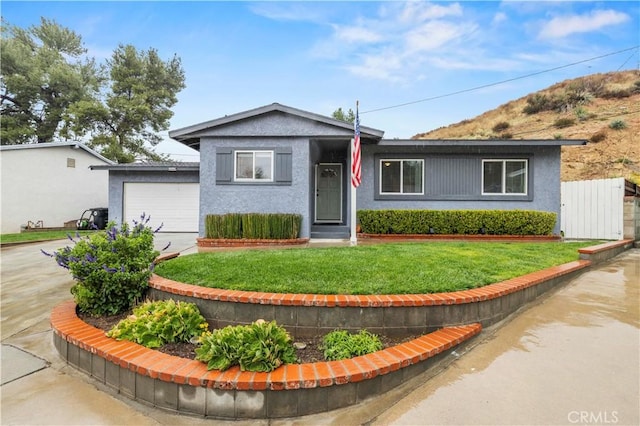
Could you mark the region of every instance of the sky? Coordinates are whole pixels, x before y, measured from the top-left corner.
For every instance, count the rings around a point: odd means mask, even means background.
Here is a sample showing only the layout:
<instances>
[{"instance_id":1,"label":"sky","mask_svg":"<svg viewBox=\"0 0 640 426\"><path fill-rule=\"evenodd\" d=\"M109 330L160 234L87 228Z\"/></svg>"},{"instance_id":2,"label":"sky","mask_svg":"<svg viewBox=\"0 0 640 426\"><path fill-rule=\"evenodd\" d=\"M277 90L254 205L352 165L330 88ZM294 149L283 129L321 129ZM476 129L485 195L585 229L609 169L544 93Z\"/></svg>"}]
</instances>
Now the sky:
<instances>
[{"instance_id":1,"label":"sky","mask_svg":"<svg viewBox=\"0 0 640 426\"><path fill-rule=\"evenodd\" d=\"M404 138L478 116L505 103L564 80L597 73L640 68L640 2L634 1L403 1L257 1L176 1L88 1L46 2L2 0L1 9L3 20L24 28L39 24L41 17L49 18L81 35L89 55L104 63L119 44L131 44L140 49L155 48L166 61L176 55L181 59L186 77L186 88L179 93L169 126L173 130L277 102L292 107L329 116L338 108L355 110L358 100L361 125L385 131L384 138ZM179 161L199 161L199 153L171 140L165 131L157 150Z\"/></svg>"}]
</instances>

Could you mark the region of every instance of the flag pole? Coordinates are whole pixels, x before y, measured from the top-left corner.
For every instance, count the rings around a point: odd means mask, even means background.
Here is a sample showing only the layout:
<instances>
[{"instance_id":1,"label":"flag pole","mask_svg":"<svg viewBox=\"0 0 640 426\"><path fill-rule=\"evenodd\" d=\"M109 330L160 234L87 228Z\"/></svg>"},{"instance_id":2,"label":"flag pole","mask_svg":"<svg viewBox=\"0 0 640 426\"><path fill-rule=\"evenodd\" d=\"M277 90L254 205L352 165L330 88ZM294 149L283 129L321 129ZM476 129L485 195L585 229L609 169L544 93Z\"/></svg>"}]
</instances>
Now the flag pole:
<instances>
[{"instance_id":1,"label":"flag pole","mask_svg":"<svg viewBox=\"0 0 640 426\"><path fill-rule=\"evenodd\" d=\"M357 192L357 186L359 186L361 177L361 156L360 139L359 116L358 109L359 105L359 101L356 101L356 114L354 126L354 138L351 139L350 150L351 166L350 205L351 209L350 216L350 246L357 246L357 232L356 228L357 216L357 208L356 204Z\"/></svg>"}]
</instances>

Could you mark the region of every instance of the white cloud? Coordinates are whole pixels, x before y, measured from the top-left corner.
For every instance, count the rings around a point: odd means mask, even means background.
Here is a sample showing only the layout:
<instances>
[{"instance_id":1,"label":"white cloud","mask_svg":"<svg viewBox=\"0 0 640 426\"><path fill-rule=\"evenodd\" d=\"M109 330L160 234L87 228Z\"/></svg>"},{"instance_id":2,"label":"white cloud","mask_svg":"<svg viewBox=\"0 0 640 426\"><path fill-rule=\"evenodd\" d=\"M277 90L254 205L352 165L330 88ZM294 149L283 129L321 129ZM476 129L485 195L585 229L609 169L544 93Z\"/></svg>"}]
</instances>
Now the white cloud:
<instances>
[{"instance_id":1,"label":"white cloud","mask_svg":"<svg viewBox=\"0 0 640 426\"><path fill-rule=\"evenodd\" d=\"M420 23L426 20L437 19L443 18L449 16L462 16L462 9L458 2L447 6L426 2L409 1L404 4L402 9L398 16L399 23Z\"/></svg>"},{"instance_id":2,"label":"white cloud","mask_svg":"<svg viewBox=\"0 0 640 426\"><path fill-rule=\"evenodd\" d=\"M406 43L408 54L434 50L459 39L465 35L475 31L476 27L474 24L465 24L440 21L431 21L409 31L405 36Z\"/></svg>"},{"instance_id":3,"label":"white cloud","mask_svg":"<svg viewBox=\"0 0 640 426\"><path fill-rule=\"evenodd\" d=\"M507 21L508 18L505 12L499 12L495 14L493 18L492 23L494 25Z\"/></svg>"},{"instance_id":4,"label":"white cloud","mask_svg":"<svg viewBox=\"0 0 640 426\"><path fill-rule=\"evenodd\" d=\"M370 29L361 26L351 27L339 25L333 25L335 38L340 41L348 43L374 43L383 39L382 35Z\"/></svg>"},{"instance_id":5,"label":"white cloud","mask_svg":"<svg viewBox=\"0 0 640 426\"><path fill-rule=\"evenodd\" d=\"M625 22L631 18L627 14L611 10L597 10L587 14L555 17L545 24L543 26L539 33L539 38L546 39L562 38L575 33L583 33L595 31L607 26L616 25Z\"/></svg>"}]
</instances>

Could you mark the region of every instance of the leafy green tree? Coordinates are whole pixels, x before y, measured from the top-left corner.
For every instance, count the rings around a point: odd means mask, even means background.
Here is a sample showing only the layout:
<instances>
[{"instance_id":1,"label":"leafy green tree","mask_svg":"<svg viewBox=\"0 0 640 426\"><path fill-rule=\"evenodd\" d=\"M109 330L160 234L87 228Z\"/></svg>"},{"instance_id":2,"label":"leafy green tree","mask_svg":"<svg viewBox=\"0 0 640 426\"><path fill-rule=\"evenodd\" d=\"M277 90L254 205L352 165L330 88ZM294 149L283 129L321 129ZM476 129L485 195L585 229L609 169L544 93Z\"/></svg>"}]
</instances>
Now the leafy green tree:
<instances>
[{"instance_id":1,"label":"leafy green tree","mask_svg":"<svg viewBox=\"0 0 640 426\"><path fill-rule=\"evenodd\" d=\"M94 60L85 58L86 51L78 34L57 24L55 21L42 18L39 26L23 29L2 21L2 37L0 41L0 112L2 116L1 126L1 144L40 143L53 141L63 121L63 115L68 108L82 101L90 100L97 91L101 83L101 73Z\"/></svg>"},{"instance_id":2,"label":"leafy green tree","mask_svg":"<svg viewBox=\"0 0 640 426\"><path fill-rule=\"evenodd\" d=\"M345 113L342 108L339 108L332 113L332 117L338 120L339 120L350 123L354 123L355 119L355 114L352 109L350 109Z\"/></svg>"},{"instance_id":3,"label":"leafy green tree","mask_svg":"<svg viewBox=\"0 0 640 426\"><path fill-rule=\"evenodd\" d=\"M153 147L163 139L156 133L168 129L169 121L173 114L170 108L177 103L177 93L185 87L185 78L180 59L176 56L165 62L159 56L157 50L139 51L132 45L120 45L107 62L109 74L109 84L102 100L91 100L73 105L68 111L69 126L63 130L65 134L81 133L90 128L93 135L89 145L99 150L106 156L119 162L130 162L140 158L158 160L164 158L153 151Z\"/></svg>"}]
</instances>

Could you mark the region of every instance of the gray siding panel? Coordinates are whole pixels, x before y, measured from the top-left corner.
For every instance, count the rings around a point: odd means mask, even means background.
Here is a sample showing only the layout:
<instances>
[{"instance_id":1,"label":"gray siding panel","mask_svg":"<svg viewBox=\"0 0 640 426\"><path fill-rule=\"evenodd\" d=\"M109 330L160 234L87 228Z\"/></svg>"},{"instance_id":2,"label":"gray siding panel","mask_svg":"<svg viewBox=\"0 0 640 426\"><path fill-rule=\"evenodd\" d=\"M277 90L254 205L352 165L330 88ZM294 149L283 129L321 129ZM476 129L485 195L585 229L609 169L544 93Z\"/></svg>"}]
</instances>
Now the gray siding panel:
<instances>
[{"instance_id":1,"label":"gray siding panel","mask_svg":"<svg viewBox=\"0 0 640 426\"><path fill-rule=\"evenodd\" d=\"M362 156L362 183L357 192L357 209L512 209L535 210L557 213L557 221L554 233L559 234L561 228L560 217L560 146L533 147L501 146L473 147L459 147L389 146L363 145ZM425 195L413 197L407 196L379 196L378 191L378 162L379 158L425 158ZM528 196L481 196L481 171L483 159L506 158L527 158L529 162Z\"/></svg>"},{"instance_id":2,"label":"gray siding panel","mask_svg":"<svg viewBox=\"0 0 640 426\"><path fill-rule=\"evenodd\" d=\"M425 194L431 196L480 195L480 184L478 178L480 174L479 162L477 158L463 158L443 157L438 156L427 158L425 164Z\"/></svg>"}]
</instances>

